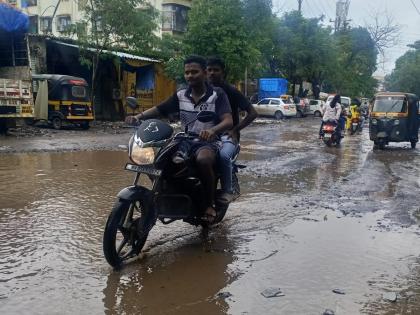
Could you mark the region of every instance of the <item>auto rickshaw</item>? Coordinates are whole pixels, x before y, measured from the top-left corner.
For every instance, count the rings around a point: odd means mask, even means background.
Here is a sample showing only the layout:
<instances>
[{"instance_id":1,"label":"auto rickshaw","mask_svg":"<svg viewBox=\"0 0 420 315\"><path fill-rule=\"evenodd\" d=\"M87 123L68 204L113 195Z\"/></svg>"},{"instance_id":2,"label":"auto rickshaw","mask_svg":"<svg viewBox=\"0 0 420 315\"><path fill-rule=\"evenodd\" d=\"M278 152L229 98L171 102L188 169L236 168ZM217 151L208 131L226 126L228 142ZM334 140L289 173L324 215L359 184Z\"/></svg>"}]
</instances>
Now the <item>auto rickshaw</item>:
<instances>
[{"instance_id":1,"label":"auto rickshaw","mask_svg":"<svg viewBox=\"0 0 420 315\"><path fill-rule=\"evenodd\" d=\"M63 123L71 123L79 125L84 129L88 129L90 121L94 119L93 115L92 104L89 95L88 83L83 78L71 76L55 74L40 74L32 76L35 105L35 120L47 120L50 125L55 129L61 129Z\"/></svg>"},{"instance_id":2,"label":"auto rickshaw","mask_svg":"<svg viewBox=\"0 0 420 315\"><path fill-rule=\"evenodd\" d=\"M369 121L369 128L370 140L382 150L390 142L403 142L407 141L411 143L411 148L415 148L418 141L419 121L419 99L417 95L413 94L397 92L383 92L375 95Z\"/></svg>"}]
</instances>

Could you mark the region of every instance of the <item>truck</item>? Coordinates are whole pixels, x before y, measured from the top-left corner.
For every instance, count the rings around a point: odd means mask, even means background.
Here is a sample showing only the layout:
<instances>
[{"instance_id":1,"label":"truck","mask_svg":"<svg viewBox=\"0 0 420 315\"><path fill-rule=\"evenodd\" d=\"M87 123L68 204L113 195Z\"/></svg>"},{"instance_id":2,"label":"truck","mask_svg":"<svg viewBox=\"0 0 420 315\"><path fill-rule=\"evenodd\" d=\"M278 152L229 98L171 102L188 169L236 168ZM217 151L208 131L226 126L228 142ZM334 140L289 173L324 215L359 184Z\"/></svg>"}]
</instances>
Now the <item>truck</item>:
<instances>
[{"instance_id":1,"label":"truck","mask_svg":"<svg viewBox=\"0 0 420 315\"><path fill-rule=\"evenodd\" d=\"M260 78L259 80L258 101L264 98L280 98L280 96L287 93L288 86L288 82L286 79L280 78Z\"/></svg>"},{"instance_id":2,"label":"truck","mask_svg":"<svg viewBox=\"0 0 420 315\"><path fill-rule=\"evenodd\" d=\"M30 59L27 39L26 34L29 24L29 20L28 16L8 5L4 3L0 3L0 33L0 133L6 133L8 128L17 124L26 119L33 119L34 115L34 105L32 89Z\"/></svg>"}]
</instances>

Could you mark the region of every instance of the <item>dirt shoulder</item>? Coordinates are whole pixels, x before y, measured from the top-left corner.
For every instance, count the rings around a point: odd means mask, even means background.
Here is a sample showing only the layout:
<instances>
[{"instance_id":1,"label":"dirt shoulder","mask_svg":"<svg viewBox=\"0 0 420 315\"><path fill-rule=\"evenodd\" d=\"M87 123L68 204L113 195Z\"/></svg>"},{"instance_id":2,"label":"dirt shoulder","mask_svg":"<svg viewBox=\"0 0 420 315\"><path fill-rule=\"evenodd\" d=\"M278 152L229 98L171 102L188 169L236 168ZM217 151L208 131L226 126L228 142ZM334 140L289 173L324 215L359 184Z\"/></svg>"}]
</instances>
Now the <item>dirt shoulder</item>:
<instances>
[{"instance_id":1,"label":"dirt shoulder","mask_svg":"<svg viewBox=\"0 0 420 315\"><path fill-rule=\"evenodd\" d=\"M68 128L61 130L55 130L46 126L24 126L10 129L7 136L0 136L0 154L35 152L53 152L76 151L107 150L125 150L130 136L133 130L131 127L127 127L123 122L97 122L88 130L82 130L78 128Z\"/></svg>"}]
</instances>

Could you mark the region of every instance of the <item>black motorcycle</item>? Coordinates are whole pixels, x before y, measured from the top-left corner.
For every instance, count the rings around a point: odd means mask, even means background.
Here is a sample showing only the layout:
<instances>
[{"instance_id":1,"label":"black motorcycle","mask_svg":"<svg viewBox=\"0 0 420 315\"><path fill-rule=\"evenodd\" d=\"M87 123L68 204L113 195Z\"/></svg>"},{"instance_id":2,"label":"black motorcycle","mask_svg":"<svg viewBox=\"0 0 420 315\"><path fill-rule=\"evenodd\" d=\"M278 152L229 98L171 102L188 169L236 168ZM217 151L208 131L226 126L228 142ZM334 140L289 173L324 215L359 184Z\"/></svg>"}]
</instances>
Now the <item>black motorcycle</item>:
<instances>
[{"instance_id":1,"label":"black motorcycle","mask_svg":"<svg viewBox=\"0 0 420 315\"><path fill-rule=\"evenodd\" d=\"M203 188L197 174L194 162L187 157L184 163L175 163L173 158L183 140L194 141L198 140L198 134L183 132L173 135L173 128L168 124L160 120L153 119L142 122L129 141L129 156L132 163L127 163L125 169L136 174L133 185L123 189L117 194L118 198L106 223L103 240L103 249L106 260L112 267L119 267L126 261L139 255L146 242L149 233L158 220L165 224L169 224L177 220L182 220L193 225L207 227L209 223L201 219L206 207L202 204ZM217 214L213 224L219 223L224 217L229 205L219 202L216 195L215 209ZM198 114L196 119L201 122L208 122L214 119L214 112L203 111ZM151 179L152 189L139 185L139 179L142 174ZM234 165L233 182L235 193L239 195L239 187L236 173L239 167ZM218 189L217 194L222 192Z\"/></svg>"}]
</instances>

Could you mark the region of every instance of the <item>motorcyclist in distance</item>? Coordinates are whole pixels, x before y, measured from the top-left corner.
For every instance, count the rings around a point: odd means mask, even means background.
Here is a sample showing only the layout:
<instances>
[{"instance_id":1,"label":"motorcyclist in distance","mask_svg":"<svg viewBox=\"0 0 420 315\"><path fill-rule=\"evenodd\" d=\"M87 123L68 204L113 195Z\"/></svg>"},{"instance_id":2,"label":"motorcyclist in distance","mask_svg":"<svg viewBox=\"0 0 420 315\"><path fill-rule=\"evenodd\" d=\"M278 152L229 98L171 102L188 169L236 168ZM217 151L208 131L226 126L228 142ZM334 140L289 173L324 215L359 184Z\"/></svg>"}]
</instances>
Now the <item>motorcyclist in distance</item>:
<instances>
[{"instance_id":1,"label":"motorcyclist in distance","mask_svg":"<svg viewBox=\"0 0 420 315\"><path fill-rule=\"evenodd\" d=\"M320 139L322 135L322 130L323 124L331 120L335 121L337 124L337 132L340 136L341 134L342 125L340 121L341 116L342 108L341 104L339 103L341 100L341 96L337 94L334 97L329 104L325 104L323 108L323 116L320 129Z\"/></svg>"},{"instance_id":2,"label":"motorcyclist in distance","mask_svg":"<svg viewBox=\"0 0 420 315\"><path fill-rule=\"evenodd\" d=\"M226 77L226 69L224 61L220 58L212 57L207 60L207 69L208 81L214 86L222 88L227 95L232 111L233 127L222 136L222 146L219 152L219 163L221 174L220 182L221 180L222 195L217 199L225 203L230 203L235 196L233 195L232 178L232 166L233 159L237 153L240 139L240 131L246 127L257 117L257 113L247 98L239 91L225 81ZM241 122L239 116L239 110L246 111L247 114Z\"/></svg>"},{"instance_id":3,"label":"motorcyclist in distance","mask_svg":"<svg viewBox=\"0 0 420 315\"><path fill-rule=\"evenodd\" d=\"M207 82L206 61L203 57L197 56L190 56L184 62L184 78L188 84L188 88L181 89L175 93L168 99L162 103L135 116L128 116L125 121L130 124L142 120L154 118L161 116L167 116L173 113L179 113L181 123L184 128L188 126L188 131L198 134L201 141L193 143L190 147L190 153L195 159L198 172L198 176L204 188L203 202L205 205L206 209L202 219L210 223L214 221L216 216L216 212L214 206L215 200L215 184L216 180L213 168L216 159L216 155L221 145L219 136L233 127L231 110L228 99L225 93L222 89L210 86ZM203 110L216 112L217 121L203 123L198 121L190 122L194 120L198 113Z\"/></svg>"}]
</instances>

